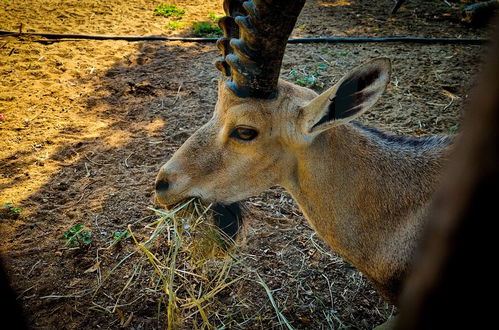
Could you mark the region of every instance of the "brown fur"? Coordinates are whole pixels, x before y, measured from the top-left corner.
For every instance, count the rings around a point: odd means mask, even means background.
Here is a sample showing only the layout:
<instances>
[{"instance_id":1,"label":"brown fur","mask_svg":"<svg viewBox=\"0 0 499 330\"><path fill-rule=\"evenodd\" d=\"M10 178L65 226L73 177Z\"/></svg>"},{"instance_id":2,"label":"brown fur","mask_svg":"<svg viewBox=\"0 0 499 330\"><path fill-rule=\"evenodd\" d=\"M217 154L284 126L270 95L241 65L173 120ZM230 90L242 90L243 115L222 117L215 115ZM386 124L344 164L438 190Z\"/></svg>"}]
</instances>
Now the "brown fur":
<instances>
[{"instance_id":1,"label":"brown fur","mask_svg":"<svg viewBox=\"0 0 499 330\"><path fill-rule=\"evenodd\" d=\"M158 201L168 205L193 196L211 202L232 203L257 194L274 185L280 185L290 192L312 226L331 248L369 277L383 297L390 302L395 302L421 233L422 221L429 199L439 181L441 171L448 153L450 139L443 137L419 139L396 137L350 122L374 104L384 90L390 76L390 65L387 59L377 59L355 69L337 84L319 96L311 90L283 81L279 82L277 98L270 100L243 99L237 97L221 82L219 86L219 95L213 118L189 138L185 143L161 169L157 179L169 182L169 191L157 191ZM345 117L333 118L331 112L339 89L350 83L352 79L360 79L359 92L339 99L352 101L354 112ZM260 133L254 141L240 141L229 136L233 128L238 126L252 127ZM366 77L369 84L363 84Z\"/></svg>"}]
</instances>

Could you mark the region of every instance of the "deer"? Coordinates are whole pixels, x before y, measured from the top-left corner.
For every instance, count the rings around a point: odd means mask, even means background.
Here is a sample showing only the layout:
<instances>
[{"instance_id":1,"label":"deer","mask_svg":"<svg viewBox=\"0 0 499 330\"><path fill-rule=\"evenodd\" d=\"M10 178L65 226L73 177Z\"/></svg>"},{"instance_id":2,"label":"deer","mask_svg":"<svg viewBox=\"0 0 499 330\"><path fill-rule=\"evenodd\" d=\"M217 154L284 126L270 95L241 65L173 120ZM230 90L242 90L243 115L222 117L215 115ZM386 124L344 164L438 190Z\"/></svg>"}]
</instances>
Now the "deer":
<instances>
[{"instance_id":1,"label":"deer","mask_svg":"<svg viewBox=\"0 0 499 330\"><path fill-rule=\"evenodd\" d=\"M191 198L198 198L204 202L230 205L259 194L273 186L281 186L291 195L313 229L329 247L366 276L383 299L395 305L402 285L408 273L425 224L425 218L432 195L440 181L442 171L452 150L453 136L441 135L420 138L394 135L359 123L354 120L373 107L389 83L391 72L391 61L385 57L373 59L351 70L334 85L319 95L315 91L278 78L287 41L305 1L263 0L243 1L227 0L223 2L226 15L218 22L225 34L216 43L222 55L214 64L223 74L218 83L218 97L212 118L191 135L160 169L155 180L155 193L158 203L169 207Z\"/></svg>"}]
</instances>

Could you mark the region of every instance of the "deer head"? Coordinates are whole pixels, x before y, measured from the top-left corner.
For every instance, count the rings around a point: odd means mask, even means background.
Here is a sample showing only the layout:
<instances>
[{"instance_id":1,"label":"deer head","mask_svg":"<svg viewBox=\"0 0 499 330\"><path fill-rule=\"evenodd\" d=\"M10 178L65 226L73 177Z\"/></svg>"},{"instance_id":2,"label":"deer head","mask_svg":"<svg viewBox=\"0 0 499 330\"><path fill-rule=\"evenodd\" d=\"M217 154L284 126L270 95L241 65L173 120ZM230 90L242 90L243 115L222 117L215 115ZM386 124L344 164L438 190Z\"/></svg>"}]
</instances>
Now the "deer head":
<instances>
[{"instance_id":1,"label":"deer head","mask_svg":"<svg viewBox=\"0 0 499 330\"><path fill-rule=\"evenodd\" d=\"M219 21L225 35L217 43L223 55L216 63L217 68L226 76L218 84L218 98L212 118L189 138L160 170L156 182L156 193L158 201L163 204L172 205L188 198L197 197L207 202L230 204L257 194L274 185L288 186L294 184L300 173L299 161L323 133L345 124L360 115L374 104L385 89L390 73L390 61L384 58L376 59L354 69L332 87L320 95L311 90L279 79L279 72L287 41L305 1L256 0L252 1L225 1L224 6L227 16Z\"/></svg>"}]
</instances>

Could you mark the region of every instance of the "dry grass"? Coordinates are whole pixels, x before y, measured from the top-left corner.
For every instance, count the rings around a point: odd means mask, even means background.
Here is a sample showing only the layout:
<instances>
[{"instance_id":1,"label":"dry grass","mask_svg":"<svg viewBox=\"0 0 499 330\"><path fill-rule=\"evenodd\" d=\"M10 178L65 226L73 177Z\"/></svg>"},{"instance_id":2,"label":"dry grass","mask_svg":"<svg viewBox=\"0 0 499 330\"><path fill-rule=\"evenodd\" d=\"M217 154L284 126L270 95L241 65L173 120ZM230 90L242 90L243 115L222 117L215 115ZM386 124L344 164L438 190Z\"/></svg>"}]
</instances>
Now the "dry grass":
<instances>
[{"instance_id":1,"label":"dry grass","mask_svg":"<svg viewBox=\"0 0 499 330\"><path fill-rule=\"evenodd\" d=\"M240 277L232 278L230 272L233 265L239 262L231 253L236 248L234 242L215 227L210 219L210 209L191 200L169 211L152 210L158 215L157 219L141 228L135 230L128 226L128 231L137 249L128 254L112 267L106 275L106 281L112 281L112 277L119 277L123 271L129 275L124 287L117 293L114 305L101 308L101 310L119 315L121 319L121 326L125 325L132 314L120 316L119 307L128 304L132 304L138 299L155 302L157 306L157 324L161 327L166 325L169 329L194 327L201 329L215 328L214 319L219 313L217 299L220 293L238 281ZM102 295L111 297L113 293L100 292ZM122 299L130 302L119 303ZM134 267L130 275L130 266ZM105 286L101 285L96 292ZM226 246L231 246L230 251Z\"/></svg>"}]
</instances>

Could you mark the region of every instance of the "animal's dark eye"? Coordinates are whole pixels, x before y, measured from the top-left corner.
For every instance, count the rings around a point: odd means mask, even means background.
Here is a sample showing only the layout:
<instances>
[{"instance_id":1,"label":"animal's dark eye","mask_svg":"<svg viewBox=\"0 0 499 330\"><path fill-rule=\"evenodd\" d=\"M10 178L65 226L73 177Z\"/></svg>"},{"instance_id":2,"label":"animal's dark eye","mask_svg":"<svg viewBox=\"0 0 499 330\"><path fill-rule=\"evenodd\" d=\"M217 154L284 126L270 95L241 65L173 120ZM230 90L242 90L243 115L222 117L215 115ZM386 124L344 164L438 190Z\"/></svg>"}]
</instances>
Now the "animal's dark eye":
<instances>
[{"instance_id":1,"label":"animal's dark eye","mask_svg":"<svg viewBox=\"0 0 499 330\"><path fill-rule=\"evenodd\" d=\"M252 140L257 137L258 133L257 131L251 128L243 127L237 127L231 132L230 137L231 137L239 139L239 140L248 141Z\"/></svg>"}]
</instances>

